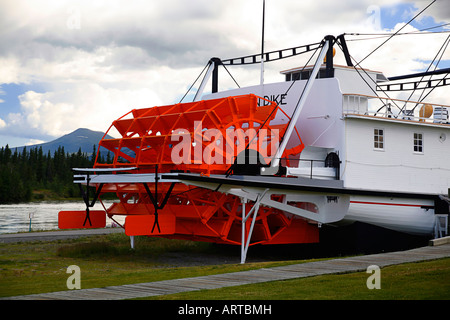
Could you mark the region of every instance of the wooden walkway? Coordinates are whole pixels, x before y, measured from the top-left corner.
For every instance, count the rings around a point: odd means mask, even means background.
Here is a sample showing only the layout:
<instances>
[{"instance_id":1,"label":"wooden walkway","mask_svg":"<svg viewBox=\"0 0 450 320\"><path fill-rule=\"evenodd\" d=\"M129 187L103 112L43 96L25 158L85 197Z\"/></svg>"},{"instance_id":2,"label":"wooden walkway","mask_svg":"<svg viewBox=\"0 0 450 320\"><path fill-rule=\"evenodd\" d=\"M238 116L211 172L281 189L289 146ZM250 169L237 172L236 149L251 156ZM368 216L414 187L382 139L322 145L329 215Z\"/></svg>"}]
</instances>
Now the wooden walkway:
<instances>
[{"instance_id":1,"label":"wooden walkway","mask_svg":"<svg viewBox=\"0 0 450 320\"><path fill-rule=\"evenodd\" d=\"M273 281L293 279L315 276L319 275L358 272L365 272L369 266L376 265L381 268L387 266L411 262L416 262L450 257L450 246L448 242L438 246L430 246L399 252L386 253L335 259L284 266L231 273L171 280L98 288L64 291L2 298L9 300L118 300L147 297L172 294L182 292L212 289Z\"/></svg>"}]
</instances>

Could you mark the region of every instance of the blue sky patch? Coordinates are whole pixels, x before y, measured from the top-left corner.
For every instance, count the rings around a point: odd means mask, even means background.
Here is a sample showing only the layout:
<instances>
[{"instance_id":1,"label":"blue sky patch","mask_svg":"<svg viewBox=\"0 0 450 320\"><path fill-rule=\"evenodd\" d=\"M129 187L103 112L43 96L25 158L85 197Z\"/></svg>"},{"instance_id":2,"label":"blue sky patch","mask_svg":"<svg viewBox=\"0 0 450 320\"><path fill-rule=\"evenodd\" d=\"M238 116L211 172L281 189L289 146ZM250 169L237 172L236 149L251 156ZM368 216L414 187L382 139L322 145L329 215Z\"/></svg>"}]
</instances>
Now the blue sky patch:
<instances>
[{"instance_id":1,"label":"blue sky patch","mask_svg":"<svg viewBox=\"0 0 450 320\"><path fill-rule=\"evenodd\" d=\"M0 105L0 118L4 120L6 119L9 113L19 113L21 108L19 98L19 96L23 94L28 91L33 91L43 93L46 91L41 84L20 84L10 83L8 84L0 84L0 98L3 102Z\"/></svg>"},{"instance_id":2,"label":"blue sky patch","mask_svg":"<svg viewBox=\"0 0 450 320\"><path fill-rule=\"evenodd\" d=\"M386 29L393 30L398 23L406 23L410 21L413 17L419 13L421 9L416 8L413 4L409 3L403 3L399 4L390 6L385 6L380 8L380 20L382 29ZM437 26L446 23L444 22L437 22L433 17L426 15L426 12L423 12L422 14L411 22L410 25L419 30ZM432 29L432 31L444 31L443 27L440 28Z\"/></svg>"}]
</instances>

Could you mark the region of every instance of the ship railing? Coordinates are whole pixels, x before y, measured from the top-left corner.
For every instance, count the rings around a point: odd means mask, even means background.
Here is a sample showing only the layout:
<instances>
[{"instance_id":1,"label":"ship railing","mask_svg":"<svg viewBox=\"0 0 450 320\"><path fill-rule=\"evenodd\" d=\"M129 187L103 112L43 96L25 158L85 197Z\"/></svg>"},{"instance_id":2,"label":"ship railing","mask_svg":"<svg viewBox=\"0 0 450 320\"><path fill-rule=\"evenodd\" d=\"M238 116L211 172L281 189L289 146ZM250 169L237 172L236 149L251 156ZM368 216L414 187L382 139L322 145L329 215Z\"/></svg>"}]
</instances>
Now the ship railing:
<instances>
[{"instance_id":1,"label":"ship railing","mask_svg":"<svg viewBox=\"0 0 450 320\"><path fill-rule=\"evenodd\" d=\"M359 115L392 119L413 121L426 123L443 124L450 124L450 106L448 105L430 103L398 99L388 98L358 94L343 94L343 112L344 116L349 115Z\"/></svg>"},{"instance_id":2,"label":"ship railing","mask_svg":"<svg viewBox=\"0 0 450 320\"><path fill-rule=\"evenodd\" d=\"M279 159L279 165L285 169L284 174L287 176L294 176L312 179L331 180L340 180L340 161L337 159L331 160L327 159L323 160L314 159L298 158L294 156L291 156L287 158L283 157ZM271 157L260 158L260 163L270 163L274 159ZM277 171L270 171L263 170L263 172L268 172L265 175L277 174ZM257 163L256 159L252 158L250 164Z\"/></svg>"},{"instance_id":3,"label":"ship railing","mask_svg":"<svg viewBox=\"0 0 450 320\"><path fill-rule=\"evenodd\" d=\"M435 222L434 235L435 239L441 238L447 236L448 236L448 214L435 214Z\"/></svg>"},{"instance_id":4,"label":"ship railing","mask_svg":"<svg viewBox=\"0 0 450 320\"><path fill-rule=\"evenodd\" d=\"M286 173L287 176L294 176L303 177L311 179L336 180L339 180L339 168L328 166L326 166L326 160L304 159L289 159L289 166L286 167L287 172ZM283 161L283 157L281 160Z\"/></svg>"}]
</instances>

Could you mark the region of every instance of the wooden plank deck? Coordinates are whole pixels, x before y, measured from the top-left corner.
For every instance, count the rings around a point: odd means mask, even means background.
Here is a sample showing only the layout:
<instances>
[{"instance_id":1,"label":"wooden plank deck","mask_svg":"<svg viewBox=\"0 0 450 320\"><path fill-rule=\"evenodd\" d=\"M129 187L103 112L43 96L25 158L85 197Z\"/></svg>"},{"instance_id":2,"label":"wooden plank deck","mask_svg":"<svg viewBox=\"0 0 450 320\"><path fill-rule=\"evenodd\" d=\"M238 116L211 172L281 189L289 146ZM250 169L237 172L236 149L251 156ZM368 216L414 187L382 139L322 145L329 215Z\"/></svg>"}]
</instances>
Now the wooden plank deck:
<instances>
[{"instance_id":1,"label":"wooden plank deck","mask_svg":"<svg viewBox=\"0 0 450 320\"><path fill-rule=\"evenodd\" d=\"M55 292L2 298L4 300L120 300L172 294L182 292L201 290L207 290L225 287L245 285L249 284L300 278L328 274L333 274L366 271L370 265L376 265L381 268L392 265L412 262L416 262L450 257L450 242L442 245L425 247L399 252L384 253L319 261L269 268L231 273L153 282L96 288Z\"/></svg>"}]
</instances>

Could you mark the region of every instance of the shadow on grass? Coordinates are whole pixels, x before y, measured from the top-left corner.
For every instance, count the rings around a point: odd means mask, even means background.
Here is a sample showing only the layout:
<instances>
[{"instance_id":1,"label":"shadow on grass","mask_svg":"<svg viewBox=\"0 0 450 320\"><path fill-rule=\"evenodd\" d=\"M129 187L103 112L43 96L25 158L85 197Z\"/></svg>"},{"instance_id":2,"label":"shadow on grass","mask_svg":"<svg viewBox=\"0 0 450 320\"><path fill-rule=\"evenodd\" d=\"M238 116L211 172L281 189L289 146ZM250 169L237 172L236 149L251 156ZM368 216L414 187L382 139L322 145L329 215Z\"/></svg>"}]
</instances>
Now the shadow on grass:
<instances>
[{"instance_id":1,"label":"shadow on grass","mask_svg":"<svg viewBox=\"0 0 450 320\"><path fill-rule=\"evenodd\" d=\"M174 266L183 266L240 263L241 246L237 245L228 245L194 241L147 237L135 237L135 248L131 249L130 238L124 234L118 233L100 237L86 238L82 240L64 244L57 249L57 255L61 257L73 258L112 259L119 261L132 259L138 261L154 262ZM320 233L321 243L307 244L263 245L250 246L247 256L247 262L262 262L285 261L315 259L405 250L426 245L429 239L414 237L367 225L356 223L349 227L343 228L322 227Z\"/></svg>"}]
</instances>

